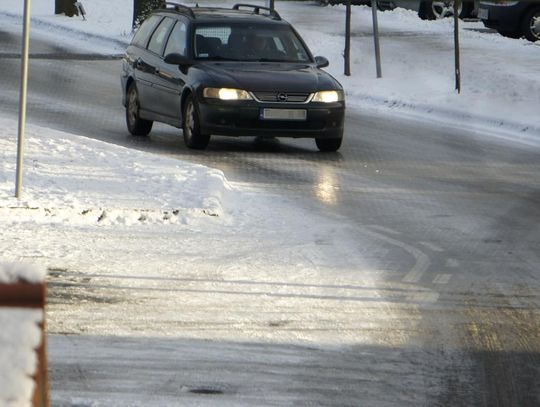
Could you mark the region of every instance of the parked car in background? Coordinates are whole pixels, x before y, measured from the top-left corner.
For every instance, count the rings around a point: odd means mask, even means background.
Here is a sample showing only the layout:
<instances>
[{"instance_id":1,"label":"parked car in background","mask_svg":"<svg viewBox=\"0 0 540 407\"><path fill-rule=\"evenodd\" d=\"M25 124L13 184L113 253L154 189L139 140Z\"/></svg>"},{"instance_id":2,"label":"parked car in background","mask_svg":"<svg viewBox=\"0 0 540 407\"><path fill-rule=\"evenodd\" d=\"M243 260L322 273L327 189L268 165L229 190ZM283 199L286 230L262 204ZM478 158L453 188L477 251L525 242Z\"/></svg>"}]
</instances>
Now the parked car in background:
<instances>
[{"instance_id":1,"label":"parked car in background","mask_svg":"<svg viewBox=\"0 0 540 407\"><path fill-rule=\"evenodd\" d=\"M477 15L482 21L486 27L497 30L501 35L513 38L519 38L523 36L532 42L540 40L540 6L539 2L529 1L504 1L500 0L496 2L488 1L481 1Z\"/></svg>"},{"instance_id":2,"label":"parked car in background","mask_svg":"<svg viewBox=\"0 0 540 407\"><path fill-rule=\"evenodd\" d=\"M189 7L167 2L168 8L155 11L143 22L126 51L121 74L122 100L126 110L127 130L134 135L146 136L150 133L154 121L166 123L183 129L183 136L187 148L206 149L211 135L312 138L320 151L335 151L340 148L343 136L345 104L343 88L338 81L322 69L330 64L326 58L313 56L295 29L274 10L257 5L237 4L231 8L209 7Z\"/></svg>"},{"instance_id":3,"label":"parked car in background","mask_svg":"<svg viewBox=\"0 0 540 407\"><path fill-rule=\"evenodd\" d=\"M378 7L382 10L390 10L399 7L411 10L417 11L420 18L427 20L434 20L443 18L452 17L454 13L454 0L378 0ZM463 0L459 7L459 14L460 18L467 18L476 16L477 6L477 0Z\"/></svg>"},{"instance_id":4,"label":"parked car in background","mask_svg":"<svg viewBox=\"0 0 540 407\"><path fill-rule=\"evenodd\" d=\"M341 4L345 4L347 0L318 0L318 3L323 6ZM371 0L351 0L351 4L354 5L371 5Z\"/></svg>"}]
</instances>

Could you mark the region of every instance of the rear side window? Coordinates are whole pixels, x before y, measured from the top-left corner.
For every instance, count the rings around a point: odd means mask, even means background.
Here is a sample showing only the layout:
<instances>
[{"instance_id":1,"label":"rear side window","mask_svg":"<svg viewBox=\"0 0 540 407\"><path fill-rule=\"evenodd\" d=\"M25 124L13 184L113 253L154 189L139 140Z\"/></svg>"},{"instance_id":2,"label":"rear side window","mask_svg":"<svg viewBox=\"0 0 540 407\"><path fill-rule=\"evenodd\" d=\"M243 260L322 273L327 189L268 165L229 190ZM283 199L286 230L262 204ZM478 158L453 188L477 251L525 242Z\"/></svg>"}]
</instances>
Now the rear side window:
<instances>
[{"instance_id":1,"label":"rear side window","mask_svg":"<svg viewBox=\"0 0 540 407\"><path fill-rule=\"evenodd\" d=\"M165 51L164 55L172 53L177 53L186 56L187 32L187 27L185 23L181 21L178 21L175 26L169 38Z\"/></svg>"},{"instance_id":2,"label":"rear side window","mask_svg":"<svg viewBox=\"0 0 540 407\"><path fill-rule=\"evenodd\" d=\"M152 36L148 45L148 50L157 54L161 55L165 46L166 41L171 28L175 21L170 18L165 18L154 32Z\"/></svg>"},{"instance_id":3,"label":"rear side window","mask_svg":"<svg viewBox=\"0 0 540 407\"><path fill-rule=\"evenodd\" d=\"M148 42L149 37L161 19L160 16L153 15L144 21L138 30L133 39L131 43L132 45L136 45L145 48Z\"/></svg>"}]
</instances>

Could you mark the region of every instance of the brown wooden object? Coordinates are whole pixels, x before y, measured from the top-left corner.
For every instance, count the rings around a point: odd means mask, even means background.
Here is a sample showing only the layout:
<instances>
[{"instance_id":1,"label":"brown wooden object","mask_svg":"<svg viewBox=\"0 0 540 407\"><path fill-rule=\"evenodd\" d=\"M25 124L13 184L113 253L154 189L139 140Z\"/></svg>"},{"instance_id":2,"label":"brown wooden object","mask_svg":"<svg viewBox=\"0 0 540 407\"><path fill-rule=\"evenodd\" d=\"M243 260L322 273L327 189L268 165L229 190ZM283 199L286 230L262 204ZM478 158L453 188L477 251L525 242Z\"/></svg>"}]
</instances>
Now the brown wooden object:
<instances>
[{"instance_id":1,"label":"brown wooden object","mask_svg":"<svg viewBox=\"0 0 540 407\"><path fill-rule=\"evenodd\" d=\"M48 386L48 371L46 351L45 318L46 283L34 284L23 281L19 281L11 284L4 284L0 283L0 307L36 308L43 310L43 321L40 325L41 331L41 337L40 346L36 349L38 364L33 378L36 384L32 400L32 407L49 407Z\"/></svg>"}]
</instances>

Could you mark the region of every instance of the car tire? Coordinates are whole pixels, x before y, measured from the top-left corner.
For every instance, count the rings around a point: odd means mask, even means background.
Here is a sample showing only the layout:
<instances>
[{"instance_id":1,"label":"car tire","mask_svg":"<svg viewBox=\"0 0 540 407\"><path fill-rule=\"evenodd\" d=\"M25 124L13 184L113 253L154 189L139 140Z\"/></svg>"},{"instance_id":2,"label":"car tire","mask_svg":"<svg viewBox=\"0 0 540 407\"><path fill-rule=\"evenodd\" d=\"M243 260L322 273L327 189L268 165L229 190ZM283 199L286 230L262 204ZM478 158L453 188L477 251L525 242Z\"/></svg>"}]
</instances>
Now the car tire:
<instances>
[{"instance_id":1,"label":"car tire","mask_svg":"<svg viewBox=\"0 0 540 407\"><path fill-rule=\"evenodd\" d=\"M185 145L189 148L203 150L208 146L210 139L210 135L201 133L198 108L192 95L189 95L185 100L183 112L183 134Z\"/></svg>"},{"instance_id":2,"label":"car tire","mask_svg":"<svg viewBox=\"0 0 540 407\"><path fill-rule=\"evenodd\" d=\"M459 17L463 19L464 18L471 18L476 17L477 12L476 11L474 2L463 2L462 0L462 7L461 12Z\"/></svg>"},{"instance_id":3,"label":"car tire","mask_svg":"<svg viewBox=\"0 0 540 407\"><path fill-rule=\"evenodd\" d=\"M343 137L338 137L340 138L325 138L323 139L319 138L315 139L316 145L320 152L333 152L337 151L340 147L342 143Z\"/></svg>"},{"instance_id":4,"label":"car tire","mask_svg":"<svg viewBox=\"0 0 540 407\"><path fill-rule=\"evenodd\" d=\"M527 13L525 17L522 22L522 30L523 34L527 40L534 42L540 40L540 7L535 7Z\"/></svg>"},{"instance_id":5,"label":"car tire","mask_svg":"<svg viewBox=\"0 0 540 407\"><path fill-rule=\"evenodd\" d=\"M436 1L431 0L427 1L422 1L420 4L418 14L421 19L428 20L435 20L439 19L453 16L453 12L450 13L447 8L443 8L442 3L450 3L453 8L453 1ZM474 10L474 4L469 2L465 3L462 3L460 13L460 18L466 18L471 16Z\"/></svg>"},{"instance_id":6,"label":"car tire","mask_svg":"<svg viewBox=\"0 0 540 407\"><path fill-rule=\"evenodd\" d=\"M522 36L521 32L517 31L498 30L498 33L503 36L509 38L517 39L521 37Z\"/></svg>"},{"instance_id":7,"label":"car tire","mask_svg":"<svg viewBox=\"0 0 540 407\"><path fill-rule=\"evenodd\" d=\"M126 122L128 130L133 136L147 136L150 132L153 125L153 121L142 119L139 114L140 108L139 94L135 83L131 83L128 89L126 100Z\"/></svg>"}]
</instances>

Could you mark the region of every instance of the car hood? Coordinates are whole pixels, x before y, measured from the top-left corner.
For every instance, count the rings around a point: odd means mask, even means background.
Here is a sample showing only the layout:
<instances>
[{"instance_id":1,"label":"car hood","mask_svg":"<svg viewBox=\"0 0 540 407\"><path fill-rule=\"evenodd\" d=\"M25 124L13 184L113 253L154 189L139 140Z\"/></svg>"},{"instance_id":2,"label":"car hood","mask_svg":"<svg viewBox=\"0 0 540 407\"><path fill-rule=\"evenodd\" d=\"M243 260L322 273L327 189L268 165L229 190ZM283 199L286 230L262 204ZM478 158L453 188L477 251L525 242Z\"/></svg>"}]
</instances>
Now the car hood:
<instances>
[{"instance_id":1,"label":"car hood","mask_svg":"<svg viewBox=\"0 0 540 407\"><path fill-rule=\"evenodd\" d=\"M212 78L215 86L220 87L229 87L253 91L313 92L323 90L341 89L340 84L329 74L309 64L287 63L246 63L216 62L200 64L199 69L206 71Z\"/></svg>"}]
</instances>

